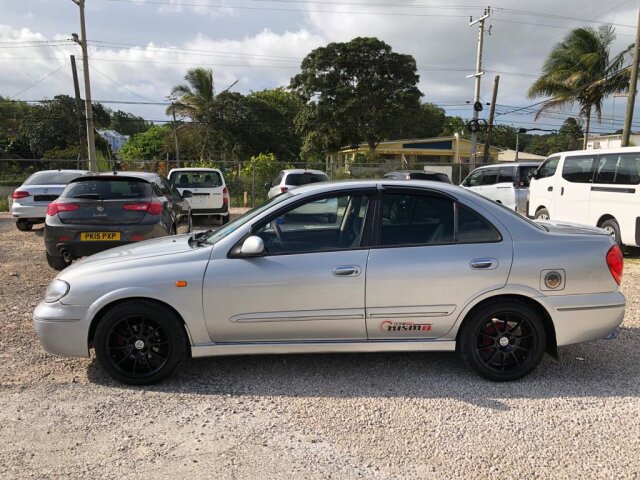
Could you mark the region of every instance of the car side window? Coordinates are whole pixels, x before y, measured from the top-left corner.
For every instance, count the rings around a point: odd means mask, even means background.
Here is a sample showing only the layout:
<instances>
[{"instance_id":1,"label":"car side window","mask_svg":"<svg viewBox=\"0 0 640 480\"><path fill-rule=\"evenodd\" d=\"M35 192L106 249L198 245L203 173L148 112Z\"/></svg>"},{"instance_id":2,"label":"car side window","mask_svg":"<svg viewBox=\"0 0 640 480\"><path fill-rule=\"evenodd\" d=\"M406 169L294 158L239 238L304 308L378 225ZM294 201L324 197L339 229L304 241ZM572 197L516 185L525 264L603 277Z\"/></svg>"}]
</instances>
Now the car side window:
<instances>
[{"instance_id":1,"label":"car side window","mask_svg":"<svg viewBox=\"0 0 640 480\"><path fill-rule=\"evenodd\" d=\"M482 185L492 185L498 182L498 170L496 169L491 169L489 170L485 170L484 174L482 178Z\"/></svg>"},{"instance_id":2,"label":"car side window","mask_svg":"<svg viewBox=\"0 0 640 480\"><path fill-rule=\"evenodd\" d=\"M497 229L490 223L476 212L465 206L457 203L457 214L458 226L456 234L456 243L479 243L496 242L501 240L501 236Z\"/></svg>"},{"instance_id":3,"label":"car side window","mask_svg":"<svg viewBox=\"0 0 640 480\"><path fill-rule=\"evenodd\" d=\"M563 179L573 183L592 183L595 155L582 155L580 156L569 156L565 158L562 173Z\"/></svg>"},{"instance_id":4,"label":"car side window","mask_svg":"<svg viewBox=\"0 0 640 480\"><path fill-rule=\"evenodd\" d=\"M454 237L454 223L453 202L449 199L437 196L402 194L385 194L382 198L380 213L380 246L410 245L415 244L425 245L451 243Z\"/></svg>"},{"instance_id":5,"label":"car side window","mask_svg":"<svg viewBox=\"0 0 640 480\"><path fill-rule=\"evenodd\" d=\"M341 195L310 201L287 211L271 221L257 228L253 234L262 238L267 253L272 255L306 253L359 248L364 232L366 214L369 204L369 197L365 195Z\"/></svg>"},{"instance_id":6,"label":"car side window","mask_svg":"<svg viewBox=\"0 0 640 480\"><path fill-rule=\"evenodd\" d=\"M282 180L284 174L281 170L275 178L272 183L274 186L277 185L279 185Z\"/></svg>"},{"instance_id":7,"label":"car side window","mask_svg":"<svg viewBox=\"0 0 640 480\"><path fill-rule=\"evenodd\" d=\"M561 157L551 157L544 162L539 168L536 174L536 179L540 179L550 177L554 175L557 169Z\"/></svg>"},{"instance_id":8,"label":"car side window","mask_svg":"<svg viewBox=\"0 0 640 480\"><path fill-rule=\"evenodd\" d=\"M499 168L499 172L498 183L513 183L514 181L514 171L514 167L510 166L506 166L508 167L501 167Z\"/></svg>"},{"instance_id":9,"label":"car side window","mask_svg":"<svg viewBox=\"0 0 640 480\"><path fill-rule=\"evenodd\" d=\"M636 153L630 153L626 154L601 154L596 164L596 174L594 183L629 185L636 185L640 184L640 154Z\"/></svg>"},{"instance_id":10,"label":"car side window","mask_svg":"<svg viewBox=\"0 0 640 480\"><path fill-rule=\"evenodd\" d=\"M465 183L465 186L471 187L475 186L479 186L481 184L483 172L481 171L476 171L470 175Z\"/></svg>"}]
</instances>

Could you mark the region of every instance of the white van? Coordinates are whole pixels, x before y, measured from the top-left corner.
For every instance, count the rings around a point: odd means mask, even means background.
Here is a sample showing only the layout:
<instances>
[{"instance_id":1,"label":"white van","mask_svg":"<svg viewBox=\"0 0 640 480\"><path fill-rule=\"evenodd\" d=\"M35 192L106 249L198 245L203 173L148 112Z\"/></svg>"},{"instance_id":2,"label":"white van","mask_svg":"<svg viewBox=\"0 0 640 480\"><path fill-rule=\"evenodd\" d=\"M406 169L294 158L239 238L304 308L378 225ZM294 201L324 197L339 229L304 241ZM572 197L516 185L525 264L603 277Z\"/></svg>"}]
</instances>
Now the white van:
<instances>
[{"instance_id":1,"label":"white van","mask_svg":"<svg viewBox=\"0 0 640 480\"><path fill-rule=\"evenodd\" d=\"M527 215L527 204L530 173L540 167L540 162L529 161L504 164L486 165L473 170L460 185L475 192L522 214Z\"/></svg>"},{"instance_id":2,"label":"white van","mask_svg":"<svg viewBox=\"0 0 640 480\"><path fill-rule=\"evenodd\" d=\"M555 154L546 159L537 171L531 181L528 213L530 217L544 220L549 219L591 225L605 229L619 245L640 246L640 146L610 149L574 151Z\"/></svg>"},{"instance_id":3,"label":"white van","mask_svg":"<svg viewBox=\"0 0 640 480\"><path fill-rule=\"evenodd\" d=\"M172 188L177 188L181 195L186 191L190 191L193 195L188 199L191 209L192 216L214 216L220 219L222 224L228 223L229 219L229 193L222 173L219 169L211 168L176 168L169 171L169 178Z\"/></svg>"}]
</instances>

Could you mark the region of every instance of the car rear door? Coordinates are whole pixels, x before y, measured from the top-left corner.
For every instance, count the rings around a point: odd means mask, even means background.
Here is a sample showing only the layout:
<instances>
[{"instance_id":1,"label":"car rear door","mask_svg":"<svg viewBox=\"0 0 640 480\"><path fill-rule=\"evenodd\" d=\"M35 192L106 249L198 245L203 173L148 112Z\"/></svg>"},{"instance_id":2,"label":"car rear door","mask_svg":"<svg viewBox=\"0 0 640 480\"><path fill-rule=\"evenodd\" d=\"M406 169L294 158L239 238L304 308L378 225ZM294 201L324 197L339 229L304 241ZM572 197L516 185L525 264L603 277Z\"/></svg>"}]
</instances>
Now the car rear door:
<instances>
[{"instance_id":1,"label":"car rear door","mask_svg":"<svg viewBox=\"0 0 640 480\"><path fill-rule=\"evenodd\" d=\"M512 260L512 242L509 233L485 211L480 212L456 202L452 198L436 193L403 189L386 189L380 199L373 243L369 256L366 279L366 318L368 338L372 340L394 340L440 338L452 328L460 311L475 297L485 292L503 287L507 280Z\"/></svg>"},{"instance_id":2,"label":"car rear door","mask_svg":"<svg viewBox=\"0 0 640 480\"><path fill-rule=\"evenodd\" d=\"M365 273L368 254L368 214L375 191L352 191L323 197L326 202L336 205L337 210L332 221L328 216L305 213L318 198L287 207L253 227L253 234L263 238L266 254L255 258L236 258L228 254L211 262L205 274L203 290L204 311L208 329L213 342L288 342L342 340L367 340L364 313Z\"/></svg>"},{"instance_id":3,"label":"car rear door","mask_svg":"<svg viewBox=\"0 0 640 480\"><path fill-rule=\"evenodd\" d=\"M498 178L495 187L495 201L504 205L513 210L515 210L515 201L514 184L516 169L513 165L499 167L498 172Z\"/></svg>"}]
</instances>

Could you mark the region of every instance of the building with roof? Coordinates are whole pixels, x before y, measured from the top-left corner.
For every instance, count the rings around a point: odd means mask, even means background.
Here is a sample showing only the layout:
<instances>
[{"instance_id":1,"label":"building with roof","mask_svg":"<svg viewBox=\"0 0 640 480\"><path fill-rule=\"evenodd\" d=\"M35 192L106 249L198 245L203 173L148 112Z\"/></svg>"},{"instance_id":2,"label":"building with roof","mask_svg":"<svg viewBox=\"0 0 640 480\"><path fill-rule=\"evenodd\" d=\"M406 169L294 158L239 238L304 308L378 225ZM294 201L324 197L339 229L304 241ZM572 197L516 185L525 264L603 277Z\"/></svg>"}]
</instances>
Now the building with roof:
<instances>
[{"instance_id":1,"label":"building with roof","mask_svg":"<svg viewBox=\"0 0 640 480\"><path fill-rule=\"evenodd\" d=\"M108 130L97 130L98 135L100 135L108 144L112 152L117 153L128 140L129 140L130 136L121 134L114 130Z\"/></svg>"},{"instance_id":2,"label":"building with roof","mask_svg":"<svg viewBox=\"0 0 640 480\"><path fill-rule=\"evenodd\" d=\"M500 151L497 158L498 162L503 162L526 161L537 160L542 161L547 157L540 155L520 151L516 153L516 150L509 149L505 149Z\"/></svg>"},{"instance_id":3,"label":"building with roof","mask_svg":"<svg viewBox=\"0 0 640 480\"><path fill-rule=\"evenodd\" d=\"M376 149L378 162L399 167L408 167L427 164L443 165L472 164L478 165L483 163L484 144L477 144L477 161L470 161L471 144L470 140L464 139L456 134L454 136L417 139L394 140L381 142ZM347 147L335 152L330 152L326 154L327 169L348 168L356 162L359 155L366 155L370 150L366 143L353 147ZM497 162L500 149L494 147L490 147L488 163Z\"/></svg>"},{"instance_id":4,"label":"building with roof","mask_svg":"<svg viewBox=\"0 0 640 480\"><path fill-rule=\"evenodd\" d=\"M589 135L586 150L593 150L611 148L618 148L622 146L622 134L613 134L609 135ZM636 146L640 145L640 133L631 133L629 141L631 146Z\"/></svg>"}]
</instances>

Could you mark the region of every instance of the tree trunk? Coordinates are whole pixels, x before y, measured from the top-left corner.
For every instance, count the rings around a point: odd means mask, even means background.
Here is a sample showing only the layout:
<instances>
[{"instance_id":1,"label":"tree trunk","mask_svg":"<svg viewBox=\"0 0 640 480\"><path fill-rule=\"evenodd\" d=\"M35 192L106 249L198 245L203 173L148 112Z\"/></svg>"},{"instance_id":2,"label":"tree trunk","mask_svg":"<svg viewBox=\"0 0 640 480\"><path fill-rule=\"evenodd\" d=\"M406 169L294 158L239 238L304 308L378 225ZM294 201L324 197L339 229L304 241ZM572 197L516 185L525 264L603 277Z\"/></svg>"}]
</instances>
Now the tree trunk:
<instances>
[{"instance_id":1,"label":"tree trunk","mask_svg":"<svg viewBox=\"0 0 640 480\"><path fill-rule=\"evenodd\" d=\"M586 150L589 136L590 124L591 110L591 106L589 106L585 116L585 129L584 133L583 150Z\"/></svg>"}]
</instances>

